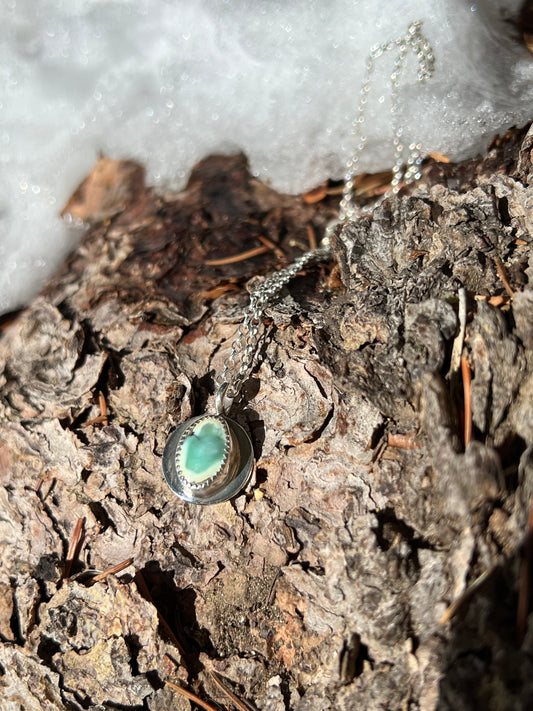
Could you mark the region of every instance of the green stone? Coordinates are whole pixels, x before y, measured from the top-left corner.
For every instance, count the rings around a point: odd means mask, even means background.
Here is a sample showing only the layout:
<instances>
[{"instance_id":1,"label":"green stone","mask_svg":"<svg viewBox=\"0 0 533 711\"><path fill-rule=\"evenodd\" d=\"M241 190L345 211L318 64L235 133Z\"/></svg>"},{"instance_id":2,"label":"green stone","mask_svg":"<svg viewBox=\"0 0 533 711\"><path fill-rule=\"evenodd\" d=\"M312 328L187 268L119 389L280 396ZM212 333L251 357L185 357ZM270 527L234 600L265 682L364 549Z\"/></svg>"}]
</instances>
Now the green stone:
<instances>
[{"instance_id":1,"label":"green stone","mask_svg":"<svg viewBox=\"0 0 533 711\"><path fill-rule=\"evenodd\" d=\"M208 419L198 424L191 435L187 436L182 445L179 457L179 464L183 474L191 483L200 484L216 475L225 462L226 456L227 435L224 427L221 422L214 419Z\"/></svg>"}]
</instances>

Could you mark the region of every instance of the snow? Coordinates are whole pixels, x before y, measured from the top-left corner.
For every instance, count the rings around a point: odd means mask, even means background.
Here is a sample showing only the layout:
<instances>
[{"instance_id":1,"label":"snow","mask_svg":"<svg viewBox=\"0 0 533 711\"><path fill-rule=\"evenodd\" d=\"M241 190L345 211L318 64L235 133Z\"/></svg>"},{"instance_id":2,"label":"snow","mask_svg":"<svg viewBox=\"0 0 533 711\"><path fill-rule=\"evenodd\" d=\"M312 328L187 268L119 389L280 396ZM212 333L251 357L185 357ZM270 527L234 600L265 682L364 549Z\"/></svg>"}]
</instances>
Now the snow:
<instances>
[{"instance_id":1,"label":"snow","mask_svg":"<svg viewBox=\"0 0 533 711\"><path fill-rule=\"evenodd\" d=\"M436 59L436 71L428 84L417 83L414 57L406 65L400 93L400 119L406 141L421 142L425 151L439 152L456 159L480 153L494 134L533 118L533 62L510 20L520 1L389 0L387 4L366 0L6 0L0 6L1 35L0 46L0 313L27 303L80 237L59 220L59 211L101 152L112 158L132 158L147 165L149 183L166 188L182 188L194 163L211 153L245 151L253 173L283 192L298 192L312 187L329 177L340 177L355 144L350 128L357 108L366 57L372 45L404 35L410 23L420 18ZM360 168L379 171L393 163L389 87L393 56L378 59L368 110L368 143Z\"/></svg>"}]
</instances>

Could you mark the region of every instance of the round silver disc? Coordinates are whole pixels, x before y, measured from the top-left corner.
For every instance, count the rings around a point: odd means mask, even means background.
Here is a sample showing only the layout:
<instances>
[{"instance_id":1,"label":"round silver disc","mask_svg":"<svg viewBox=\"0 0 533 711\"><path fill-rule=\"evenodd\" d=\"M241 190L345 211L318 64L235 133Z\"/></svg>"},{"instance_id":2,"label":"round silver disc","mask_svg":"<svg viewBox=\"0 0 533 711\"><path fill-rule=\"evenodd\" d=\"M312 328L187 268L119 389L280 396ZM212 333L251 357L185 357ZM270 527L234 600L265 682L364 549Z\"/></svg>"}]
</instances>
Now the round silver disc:
<instances>
[{"instance_id":1,"label":"round silver disc","mask_svg":"<svg viewBox=\"0 0 533 711\"><path fill-rule=\"evenodd\" d=\"M234 498L247 484L252 476L254 462L252 444L248 435L241 425L222 415L202 415L188 420L181 425L170 435L164 450L162 462L163 473L170 488L180 499L190 502L203 505L219 503ZM185 441L194 434L203 423L210 420L221 423L227 436L227 454L224 458L222 468L204 483L192 482L181 465L181 454Z\"/></svg>"}]
</instances>

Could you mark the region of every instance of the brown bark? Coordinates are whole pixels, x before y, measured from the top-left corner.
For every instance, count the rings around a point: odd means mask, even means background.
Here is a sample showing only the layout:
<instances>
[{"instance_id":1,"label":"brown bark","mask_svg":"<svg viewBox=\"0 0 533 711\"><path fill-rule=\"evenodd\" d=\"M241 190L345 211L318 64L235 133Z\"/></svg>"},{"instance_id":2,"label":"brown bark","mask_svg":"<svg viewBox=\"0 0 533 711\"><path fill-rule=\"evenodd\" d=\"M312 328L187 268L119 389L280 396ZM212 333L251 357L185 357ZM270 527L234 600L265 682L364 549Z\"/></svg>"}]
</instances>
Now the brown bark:
<instances>
[{"instance_id":1,"label":"brown bark","mask_svg":"<svg viewBox=\"0 0 533 711\"><path fill-rule=\"evenodd\" d=\"M373 216L346 226L333 241L338 265L317 266L298 277L269 312L258 365L246 386L240 419L251 433L258 462L254 484L233 501L204 509L180 502L166 488L159 466L166 437L179 422L213 405L214 373L220 373L246 304L245 282L308 249L308 224L319 234L336 211L331 200L314 203L278 194L249 177L243 157L208 159L197 168L183 194L158 197L140 187L138 171L125 211L92 228L44 291L4 334L1 341L0 494L0 685L5 709L189 708L163 681L177 681L207 700L230 703L206 673L214 669L231 682L237 695L265 711L303 710L527 708L533 701L532 631L521 637L515 632L522 552L533 489L533 273L530 255L533 195L532 131L515 132L496 142L484 160L426 168L426 188L385 201ZM461 351L471 369L472 442L463 446ZM67 580L62 575L70 538L80 517L85 531ZM256 249L265 235L276 248L252 258L214 266L208 262ZM130 558L134 565L94 584L93 575ZM463 292L468 314L463 345L459 312Z\"/></svg>"}]
</instances>

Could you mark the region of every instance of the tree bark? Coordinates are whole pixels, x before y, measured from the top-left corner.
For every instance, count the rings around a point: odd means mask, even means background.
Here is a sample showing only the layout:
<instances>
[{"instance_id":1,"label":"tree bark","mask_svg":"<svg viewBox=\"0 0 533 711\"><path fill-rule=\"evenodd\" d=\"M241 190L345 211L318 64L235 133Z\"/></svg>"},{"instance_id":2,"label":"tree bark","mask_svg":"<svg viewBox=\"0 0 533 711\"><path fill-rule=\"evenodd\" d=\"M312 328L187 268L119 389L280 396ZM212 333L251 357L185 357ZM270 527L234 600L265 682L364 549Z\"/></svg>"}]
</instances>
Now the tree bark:
<instances>
[{"instance_id":1,"label":"tree bark","mask_svg":"<svg viewBox=\"0 0 533 711\"><path fill-rule=\"evenodd\" d=\"M121 214L106 205L107 220L94 225L41 294L5 331L0 342L1 385L0 462L0 685L5 709L190 708L164 681L175 681L209 701L230 704L207 672L219 672L238 696L264 711L527 708L533 703L533 639L527 594L531 548L528 518L533 492L533 265L531 255L533 204L533 131L522 130L495 141L485 158L456 165L429 163L423 185L382 202L371 217L346 225L334 238L335 264L312 267L296 278L268 312L256 368L245 386L240 420L252 436L257 463L254 483L234 500L211 507L189 505L172 496L161 475L161 456L167 436L180 422L213 407L214 381L228 355L247 301L246 286L309 248L309 229L319 236L336 211L332 197L315 203L278 194L250 177L242 156L204 160L180 195L158 196L143 187L137 170L131 192L121 190ZM77 520L84 522L82 539L69 571L64 568ZM131 558L131 566L95 582L95 575ZM465 403L471 404L472 440L465 443ZM232 259L265 243L265 253L242 260Z\"/></svg>"}]
</instances>

